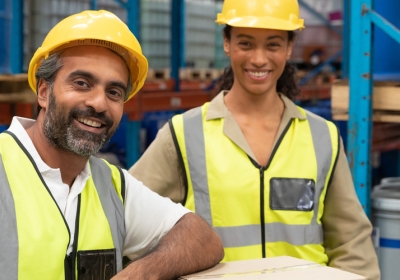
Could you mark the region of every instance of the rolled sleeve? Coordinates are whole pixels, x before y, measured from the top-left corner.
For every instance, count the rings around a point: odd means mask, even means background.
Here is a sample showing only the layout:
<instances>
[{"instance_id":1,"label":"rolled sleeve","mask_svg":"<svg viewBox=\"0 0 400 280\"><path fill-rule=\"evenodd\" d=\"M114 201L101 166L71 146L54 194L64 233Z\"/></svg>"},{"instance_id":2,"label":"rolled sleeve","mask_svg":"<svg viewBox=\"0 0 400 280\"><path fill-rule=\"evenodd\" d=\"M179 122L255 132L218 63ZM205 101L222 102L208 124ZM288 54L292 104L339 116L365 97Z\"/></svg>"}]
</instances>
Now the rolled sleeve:
<instances>
[{"instance_id":1,"label":"rolled sleeve","mask_svg":"<svg viewBox=\"0 0 400 280\"><path fill-rule=\"evenodd\" d=\"M322 221L324 232L324 244L329 260L328 265L337 268L364 276L369 280L376 280L380 279L380 273L376 253L371 240L372 225L363 210L356 195L353 182L346 157L343 148L343 144L341 140L340 153L334 174L325 199L325 208Z\"/></svg>"},{"instance_id":2,"label":"rolled sleeve","mask_svg":"<svg viewBox=\"0 0 400 280\"><path fill-rule=\"evenodd\" d=\"M153 248L159 241L179 220L183 216L190 211L179 204L172 202L169 198L165 198L150 190L139 181L132 176L125 170L123 170L126 180L125 209L125 218L126 234L123 255L127 256L131 259L141 256Z\"/></svg>"},{"instance_id":3,"label":"rolled sleeve","mask_svg":"<svg viewBox=\"0 0 400 280\"><path fill-rule=\"evenodd\" d=\"M177 152L170 129L169 123L166 123L159 131L154 141L150 145L138 161L129 169L129 173L142 182L149 188L164 197L168 197L175 202L183 203L186 192L184 181L184 169L179 162Z\"/></svg>"}]
</instances>

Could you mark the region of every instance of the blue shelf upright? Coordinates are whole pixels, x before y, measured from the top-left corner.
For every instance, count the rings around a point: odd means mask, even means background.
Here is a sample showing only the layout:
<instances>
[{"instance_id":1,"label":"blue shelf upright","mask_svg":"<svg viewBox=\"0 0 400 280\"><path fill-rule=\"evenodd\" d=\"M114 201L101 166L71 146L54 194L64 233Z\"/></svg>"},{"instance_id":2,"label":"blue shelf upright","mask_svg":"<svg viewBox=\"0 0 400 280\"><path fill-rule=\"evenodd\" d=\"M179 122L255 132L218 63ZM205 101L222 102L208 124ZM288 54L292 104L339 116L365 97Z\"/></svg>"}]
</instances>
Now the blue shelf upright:
<instances>
[{"instance_id":1,"label":"blue shelf upright","mask_svg":"<svg viewBox=\"0 0 400 280\"><path fill-rule=\"evenodd\" d=\"M180 85L179 68L185 66L185 21L185 0L171 0L171 63L170 61L171 69L171 76L175 82L175 91L180 92Z\"/></svg>"},{"instance_id":2,"label":"blue shelf upright","mask_svg":"<svg viewBox=\"0 0 400 280\"><path fill-rule=\"evenodd\" d=\"M350 6L350 36L349 45L350 49L349 70L349 86L350 88L347 153L350 167L354 182L357 195L367 215L370 216L371 210L370 196L371 184L370 174L371 170L370 159L372 127L373 61L373 30L372 25L374 24L400 43L400 31L394 26L373 10L373 0L351 0L349 4Z\"/></svg>"},{"instance_id":3,"label":"blue shelf upright","mask_svg":"<svg viewBox=\"0 0 400 280\"><path fill-rule=\"evenodd\" d=\"M23 72L23 4L23 0L0 0L0 50L0 74L17 74Z\"/></svg>"},{"instance_id":4,"label":"blue shelf upright","mask_svg":"<svg viewBox=\"0 0 400 280\"><path fill-rule=\"evenodd\" d=\"M127 120L126 139L126 168L130 168L140 157L140 121ZM140 0L128 0L125 2L121 0L115 0L119 5L127 10L127 25L140 43ZM95 4L93 0L92 2L93 6Z\"/></svg>"}]
</instances>

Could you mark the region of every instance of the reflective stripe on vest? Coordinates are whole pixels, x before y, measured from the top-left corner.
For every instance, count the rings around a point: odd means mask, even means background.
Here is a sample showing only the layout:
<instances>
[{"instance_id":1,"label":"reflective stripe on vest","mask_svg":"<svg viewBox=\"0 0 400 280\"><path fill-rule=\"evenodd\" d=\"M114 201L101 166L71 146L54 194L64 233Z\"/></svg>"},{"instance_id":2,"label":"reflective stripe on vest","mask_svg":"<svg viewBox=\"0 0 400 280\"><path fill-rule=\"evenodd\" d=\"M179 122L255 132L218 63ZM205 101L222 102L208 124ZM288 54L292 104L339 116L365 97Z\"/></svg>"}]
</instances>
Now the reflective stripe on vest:
<instances>
[{"instance_id":1,"label":"reflective stripe on vest","mask_svg":"<svg viewBox=\"0 0 400 280\"><path fill-rule=\"evenodd\" d=\"M122 270L122 256L124 239L126 234L125 227L124 208L120 198L114 188L110 188L106 182L110 182L110 178L112 178L111 169L103 160L94 157L90 157L90 166L93 179L102 205L106 216L110 226L112 237L116 251L117 270L118 272ZM120 176L123 176L122 172Z\"/></svg>"},{"instance_id":2,"label":"reflective stripe on vest","mask_svg":"<svg viewBox=\"0 0 400 280\"><path fill-rule=\"evenodd\" d=\"M265 228L266 242L286 242L293 245L320 244L323 242L323 234L322 227L317 220L320 207L319 203L327 181L327 177L331 170L332 165L332 149L325 149L332 146L331 135L326 121L311 113L306 112L314 147L316 157L317 175L317 182L315 182L315 194L313 216L310 224L303 225L293 224L286 224L277 222L271 223L265 223ZM191 110L183 114L183 124L184 142L194 197L195 212L205 219L213 227L207 172L204 138L203 117L203 107L199 107ZM221 238L225 248L258 245L261 241L261 234L260 225L244 225L242 226L230 226L218 227L214 226L214 228Z\"/></svg>"},{"instance_id":3,"label":"reflective stripe on vest","mask_svg":"<svg viewBox=\"0 0 400 280\"><path fill-rule=\"evenodd\" d=\"M48 190L33 160L19 141L15 136L8 132L0 135L0 232L0 269L1 273L0 279L64 279L64 260L69 241L69 231L65 221L54 200ZM123 181L122 175L115 166L109 165L102 160L95 158L90 158L90 167L92 175L88 180L85 187L80 196L79 227L77 242L77 250L88 250L116 248L117 254L117 271L122 270L122 248L125 234L124 213L121 190L123 186L111 182L111 174L113 174L112 181L117 182ZM25 192L32 194L32 187L35 191L40 190L38 196L32 195L21 199ZM101 234L97 230L93 235L93 222L91 217L96 216L94 230L101 229ZM34 224L41 227L50 227L45 230L35 230ZM47 239L53 240L53 247L43 248L49 245ZM29 201L28 209L20 202ZM46 214L46 220L41 219L39 213ZM84 213L84 209L89 209L89 215ZM22 246L19 237L25 240ZM29 245L31 239L36 241ZM89 230L90 235L83 232ZM26 216L30 221L23 220ZM98 195L98 200L92 199ZM32 212L36 214L32 219ZM42 232L48 234L41 236ZM23 226L18 228L18 223ZM29 223L29 228L24 225ZM22 264L21 260L26 260ZM15 197L16 193L19 197Z\"/></svg>"},{"instance_id":4,"label":"reflective stripe on vest","mask_svg":"<svg viewBox=\"0 0 400 280\"><path fill-rule=\"evenodd\" d=\"M18 279L18 245L18 237L14 202L5 171L1 155L0 153L0 233L0 269L3 279L16 280Z\"/></svg>"}]
</instances>

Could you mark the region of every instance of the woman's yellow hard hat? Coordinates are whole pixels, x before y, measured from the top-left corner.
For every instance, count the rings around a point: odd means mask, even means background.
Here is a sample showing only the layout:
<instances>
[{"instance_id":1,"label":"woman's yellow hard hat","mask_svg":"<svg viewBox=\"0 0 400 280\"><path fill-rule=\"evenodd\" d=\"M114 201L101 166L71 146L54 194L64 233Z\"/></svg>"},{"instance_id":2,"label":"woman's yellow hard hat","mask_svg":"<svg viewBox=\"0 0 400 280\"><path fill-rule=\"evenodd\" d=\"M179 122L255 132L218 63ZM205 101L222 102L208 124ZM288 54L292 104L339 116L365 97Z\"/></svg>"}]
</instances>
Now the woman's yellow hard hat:
<instances>
[{"instance_id":1,"label":"woman's yellow hard hat","mask_svg":"<svg viewBox=\"0 0 400 280\"><path fill-rule=\"evenodd\" d=\"M114 14L105 10L93 11L88 10L68 17L61 21L51 29L42 44L35 53L30 63L28 73L28 78L29 84L33 91L36 92L36 79L35 74L43 59L47 58L51 53L59 51L69 47L84 45L96 45L108 48L119 54L125 60L130 71L133 85L132 90L126 100L127 101L136 94L143 85L147 75L148 67L148 63L136 38L124 22L123 22Z\"/></svg>"},{"instance_id":2,"label":"woman's yellow hard hat","mask_svg":"<svg viewBox=\"0 0 400 280\"><path fill-rule=\"evenodd\" d=\"M225 24L236 27L241 27L260 28L282 30L295 30L304 28L304 20L300 18L299 6L297 0L225 0L222 8L222 12L218 14L216 22L219 24Z\"/></svg>"}]
</instances>

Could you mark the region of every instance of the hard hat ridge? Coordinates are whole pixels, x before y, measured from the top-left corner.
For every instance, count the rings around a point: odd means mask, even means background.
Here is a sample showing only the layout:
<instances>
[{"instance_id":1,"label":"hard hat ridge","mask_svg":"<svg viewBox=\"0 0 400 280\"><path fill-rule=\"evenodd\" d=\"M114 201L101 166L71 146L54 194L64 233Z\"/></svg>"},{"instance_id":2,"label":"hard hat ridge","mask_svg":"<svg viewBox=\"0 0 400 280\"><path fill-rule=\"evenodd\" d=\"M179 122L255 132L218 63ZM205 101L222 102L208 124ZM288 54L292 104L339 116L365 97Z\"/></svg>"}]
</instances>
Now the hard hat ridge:
<instances>
[{"instance_id":1,"label":"hard hat ridge","mask_svg":"<svg viewBox=\"0 0 400 280\"><path fill-rule=\"evenodd\" d=\"M289 30L304 29L304 20L300 18L300 10L297 0L225 0L223 4L222 11L217 16L216 22L219 24L225 24L237 27L261 28L283 30Z\"/></svg>"},{"instance_id":2,"label":"hard hat ridge","mask_svg":"<svg viewBox=\"0 0 400 280\"><path fill-rule=\"evenodd\" d=\"M45 59L52 53L60 51L67 48L83 45L94 45L104 47L109 49L120 55L125 61L130 71L132 83L133 83L132 89L126 100L128 100L137 93L137 92L143 85L147 75L148 67L147 60L143 54L140 44L126 25L116 16L112 13L104 10L98 11L85 11L68 17L58 23L47 35L41 46L35 53L30 63L28 73L28 80L32 90L36 91L36 79L35 74L43 59Z\"/></svg>"}]
</instances>

